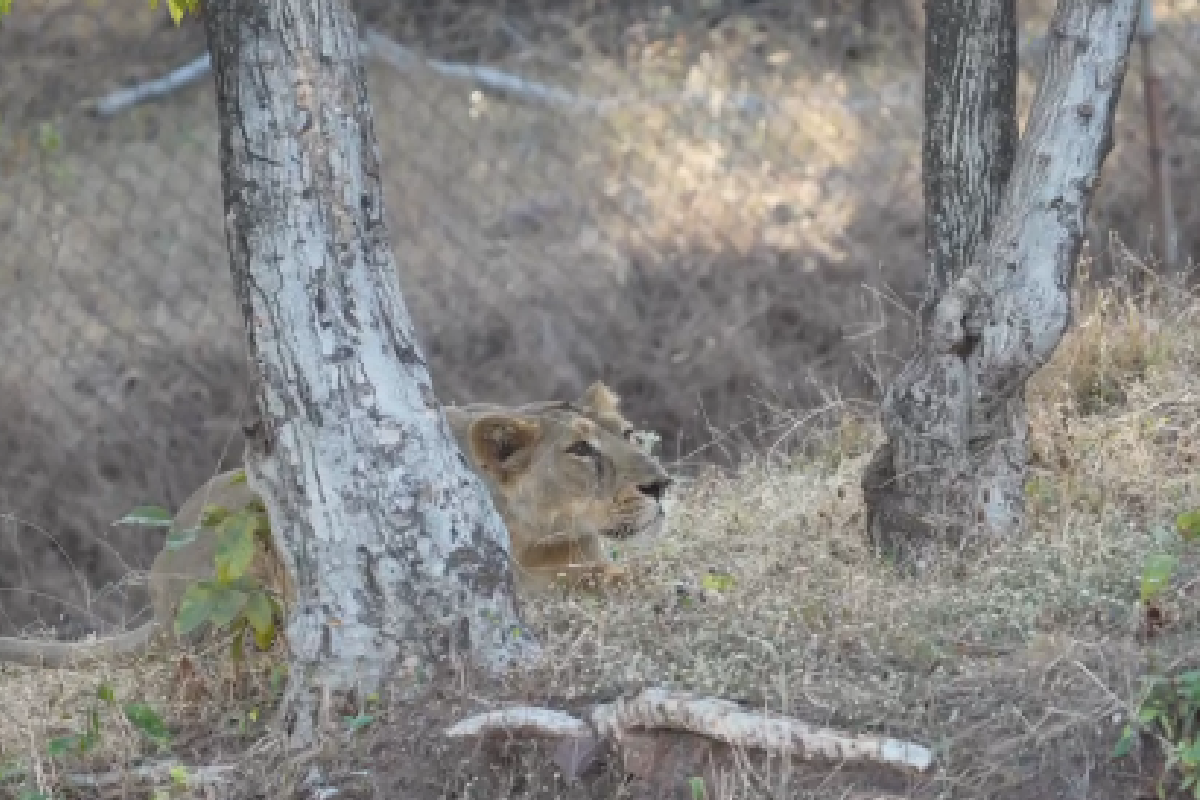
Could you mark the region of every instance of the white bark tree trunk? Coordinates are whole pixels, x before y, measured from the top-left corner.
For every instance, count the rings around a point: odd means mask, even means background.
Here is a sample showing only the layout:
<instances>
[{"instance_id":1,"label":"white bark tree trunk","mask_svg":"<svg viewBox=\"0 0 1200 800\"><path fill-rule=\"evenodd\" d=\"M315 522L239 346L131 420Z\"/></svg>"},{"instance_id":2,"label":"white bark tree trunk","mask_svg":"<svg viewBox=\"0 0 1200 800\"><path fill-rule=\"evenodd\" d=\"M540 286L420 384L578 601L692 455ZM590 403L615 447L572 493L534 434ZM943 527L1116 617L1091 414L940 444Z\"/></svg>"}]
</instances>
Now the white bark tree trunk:
<instances>
[{"instance_id":1,"label":"white bark tree trunk","mask_svg":"<svg viewBox=\"0 0 1200 800\"><path fill-rule=\"evenodd\" d=\"M437 400L400 293L397 268L385 227L378 147L360 59L356 22L344 0L204 0L203 9L217 90L227 234L236 286L256 367L260 431L247 452L248 474L265 501L280 554L294 580L297 595L286 630L292 664L282 717L295 746L310 744L345 699L378 690L386 675L414 687L443 674L453 656L498 669L536 646L521 627L514 601L506 532L485 488L462 457Z\"/></svg>"},{"instance_id":2,"label":"white bark tree trunk","mask_svg":"<svg viewBox=\"0 0 1200 800\"><path fill-rule=\"evenodd\" d=\"M999 210L991 212L996 169L988 160L1004 158L1004 136L977 108L989 92L1009 91L994 81L1009 71L993 63L999 57L1016 59L1015 44L993 31L964 28L962 14L978 14L975 25L997 24L1010 0L937 1L929 3L927 25L927 81L935 82L926 97L950 90L932 107L927 147L940 149L925 165L953 175L950 181L927 175L936 195L926 200L931 234L931 298L922 311L922 341L884 397L882 416L887 438L863 476L870 534L876 545L908 568L929 566L938 548L1012 534L1023 525L1027 425L1023 395L1026 381L1053 353L1069 323L1070 294L1089 205L1103 161L1111 147L1112 121L1136 24L1139 0L1060 0L1051 25L1046 66ZM942 49L949 41L962 51Z\"/></svg>"}]
</instances>

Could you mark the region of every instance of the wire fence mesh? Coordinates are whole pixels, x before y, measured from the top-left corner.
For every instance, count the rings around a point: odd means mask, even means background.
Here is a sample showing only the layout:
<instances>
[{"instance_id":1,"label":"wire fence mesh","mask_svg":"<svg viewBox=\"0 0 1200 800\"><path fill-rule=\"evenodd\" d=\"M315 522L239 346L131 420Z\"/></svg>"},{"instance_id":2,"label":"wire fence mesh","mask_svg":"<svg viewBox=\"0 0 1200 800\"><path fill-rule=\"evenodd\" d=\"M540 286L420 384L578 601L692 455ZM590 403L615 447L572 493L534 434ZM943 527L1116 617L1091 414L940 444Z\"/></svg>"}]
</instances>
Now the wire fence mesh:
<instances>
[{"instance_id":1,"label":"wire fence mesh","mask_svg":"<svg viewBox=\"0 0 1200 800\"><path fill-rule=\"evenodd\" d=\"M875 398L912 340L911 311L922 290L920 4L860 0L471 2L448 0L426 6L359 0L365 59L385 170L387 208L405 295L443 402L571 397L597 377L618 389L632 418L662 434L667 460L731 462L748 447L784 446L800 427L795 411ZM204 34L194 19L178 27L144 0L19 0L0 26L0 542L0 631L66 619L79 631L122 622L140 599L136 591L97 595L87 589L137 572L159 546L157 538L109 525L135 503L177 506L208 474L240 456L240 421L249 401L240 316L233 300L225 248L212 90L203 68ZM1158 2L1154 55L1165 86L1168 152L1182 258L1193 252L1196 209L1185 191L1200 159L1200 104L1192 100L1200 15L1196 2ZM1152 185L1136 57L1122 99L1117 138L1091 225L1091 255L1101 273L1115 230L1129 247L1153 246ZM1023 100L1029 103L1051 3L1022 2ZM129 88L150 86L157 96L129 104ZM194 81L161 82L190 63Z\"/></svg>"}]
</instances>

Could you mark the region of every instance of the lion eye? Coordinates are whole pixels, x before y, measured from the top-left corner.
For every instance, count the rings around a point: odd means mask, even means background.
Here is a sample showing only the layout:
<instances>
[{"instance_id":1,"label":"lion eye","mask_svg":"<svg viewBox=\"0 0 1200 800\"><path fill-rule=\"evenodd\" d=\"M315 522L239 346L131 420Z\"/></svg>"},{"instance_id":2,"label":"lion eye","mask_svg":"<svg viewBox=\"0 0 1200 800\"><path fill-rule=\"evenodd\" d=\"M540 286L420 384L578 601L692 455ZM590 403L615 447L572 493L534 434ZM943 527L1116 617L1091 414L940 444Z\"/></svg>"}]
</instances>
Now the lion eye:
<instances>
[{"instance_id":1,"label":"lion eye","mask_svg":"<svg viewBox=\"0 0 1200 800\"><path fill-rule=\"evenodd\" d=\"M575 442L566 448L566 452L570 454L582 457L592 457L598 454L598 451L593 447L591 443L585 440L580 440Z\"/></svg>"}]
</instances>

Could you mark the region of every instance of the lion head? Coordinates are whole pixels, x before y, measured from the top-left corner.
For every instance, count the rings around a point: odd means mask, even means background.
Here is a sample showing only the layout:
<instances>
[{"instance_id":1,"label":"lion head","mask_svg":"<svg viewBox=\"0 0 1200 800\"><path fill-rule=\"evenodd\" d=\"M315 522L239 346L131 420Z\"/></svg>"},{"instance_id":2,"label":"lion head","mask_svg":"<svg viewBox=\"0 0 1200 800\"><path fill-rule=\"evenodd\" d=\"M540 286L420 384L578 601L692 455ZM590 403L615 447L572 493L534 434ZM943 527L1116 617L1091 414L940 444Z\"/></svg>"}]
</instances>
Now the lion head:
<instances>
[{"instance_id":1,"label":"lion head","mask_svg":"<svg viewBox=\"0 0 1200 800\"><path fill-rule=\"evenodd\" d=\"M609 563L601 540L621 540L657 534L664 524L663 499L672 481L659 463L632 440L634 428L619 411L619 398L602 383L595 383L578 402L541 402L512 407L482 404L446 408L447 415L465 455L488 486L509 533L518 580L545 580L578 567L592 567Z\"/></svg>"}]
</instances>

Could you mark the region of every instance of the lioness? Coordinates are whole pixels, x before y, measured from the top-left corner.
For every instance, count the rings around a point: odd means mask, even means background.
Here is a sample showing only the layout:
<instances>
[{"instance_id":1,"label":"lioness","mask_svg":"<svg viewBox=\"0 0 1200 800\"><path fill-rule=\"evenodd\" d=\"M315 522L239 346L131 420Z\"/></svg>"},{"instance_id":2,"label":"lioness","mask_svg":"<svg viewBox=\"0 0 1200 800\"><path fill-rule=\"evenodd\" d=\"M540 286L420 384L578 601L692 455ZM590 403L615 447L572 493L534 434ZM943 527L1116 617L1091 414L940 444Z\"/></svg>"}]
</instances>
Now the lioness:
<instances>
[{"instance_id":1,"label":"lioness","mask_svg":"<svg viewBox=\"0 0 1200 800\"><path fill-rule=\"evenodd\" d=\"M515 407L481 404L445 408L448 420L462 452L486 484L509 533L514 572L521 590L544 587L564 575L569 579L619 577L624 571L608 559L600 538L621 539L656 533L664 523L663 498L671 482L661 465L630 440L634 429L619 412L617 395L597 381L577 403L543 401ZM148 580L153 620L127 632L92 641L62 642L0 637L0 661L34 665L60 666L73 661L143 651L158 631L170 638L177 604L191 582L213 577L217 537L213 528L201 528L195 538L182 548L161 550L152 565ZM172 522L173 532L199 528L206 509L215 506L235 512L259 501L257 496L234 471L213 477L186 501ZM294 596L285 572L273 552L262 551L249 572L289 602Z\"/></svg>"}]
</instances>

